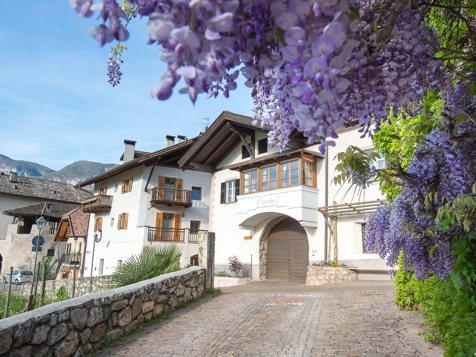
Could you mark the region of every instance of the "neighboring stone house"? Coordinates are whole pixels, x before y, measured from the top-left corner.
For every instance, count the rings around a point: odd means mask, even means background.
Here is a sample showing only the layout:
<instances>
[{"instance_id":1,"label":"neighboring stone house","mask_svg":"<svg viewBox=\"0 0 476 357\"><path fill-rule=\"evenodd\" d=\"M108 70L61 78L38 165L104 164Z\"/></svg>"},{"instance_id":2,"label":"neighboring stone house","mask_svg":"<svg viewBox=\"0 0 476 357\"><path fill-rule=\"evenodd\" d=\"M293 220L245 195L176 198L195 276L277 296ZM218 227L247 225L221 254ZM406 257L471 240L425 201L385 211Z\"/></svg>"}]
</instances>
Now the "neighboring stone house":
<instances>
[{"instance_id":1,"label":"neighboring stone house","mask_svg":"<svg viewBox=\"0 0 476 357\"><path fill-rule=\"evenodd\" d=\"M39 230L35 222L39 217L43 217L47 222L40 235L44 241L39 250L37 261L40 262L44 256L50 256L59 261L66 251L66 244L53 241L62 216L66 213L81 206L78 204L67 204L52 202L41 202L39 203L4 211L3 214L13 217L13 223L9 224L6 236L9 238L0 241L0 249L3 259L3 266L2 270L3 274L7 273L11 265L15 269L22 267L33 271L36 253L36 249L32 243L33 238L39 235Z\"/></svg>"},{"instance_id":2,"label":"neighboring stone house","mask_svg":"<svg viewBox=\"0 0 476 357\"><path fill-rule=\"evenodd\" d=\"M46 201L50 203L67 203L79 204L86 199L92 196L92 193L77 186L71 184L28 177L19 176L15 173L6 174L0 172L0 212L30 205ZM0 245L6 241L12 241L13 237L11 233L7 233L8 227L13 221L12 216L0 214ZM1 272L4 273L5 265L1 263L5 258L5 252L0 247L0 258ZM31 226L39 216L19 224L25 226Z\"/></svg>"},{"instance_id":3,"label":"neighboring stone house","mask_svg":"<svg viewBox=\"0 0 476 357\"><path fill-rule=\"evenodd\" d=\"M57 279L72 279L75 271L76 273L76 278L82 276L84 266L86 241L88 230L90 214L84 212L80 205L62 216L55 234L54 239L55 242L65 242L66 246L65 253L60 256L58 270Z\"/></svg>"},{"instance_id":4,"label":"neighboring stone house","mask_svg":"<svg viewBox=\"0 0 476 357\"><path fill-rule=\"evenodd\" d=\"M196 264L198 257L197 237L199 232L208 230L211 173L208 167L188 167L184 169L178 167L177 162L194 143L196 139L188 140L180 135L176 144L175 137L167 136L167 146L163 149L150 153L135 150L135 141L125 140L125 149L121 158L123 164L113 168L102 174L82 182L80 186L94 185L94 197L82 202L83 211L91 214L89 225L84 270L84 276L94 275L110 275L119 266L133 255L139 254L144 247L177 244L182 252L181 265ZM97 241L93 238L97 231L101 231L101 239Z\"/></svg>"},{"instance_id":5,"label":"neighboring stone house","mask_svg":"<svg viewBox=\"0 0 476 357\"><path fill-rule=\"evenodd\" d=\"M375 269L385 269L385 264L377 255L367 253L362 241L366 217L384 202L377 183L371 185L365 192L365 197L344 196L349 187L342 187L332 184L337 153L345 151L349 145L358 146L364 150L373 150L371 138L360 138L356 128L341 130L335 147L328 147L325 155L319 152L318 145L306 145L307 139L297 132L292 134L287 148L280 152L277 147L271 148L268 143L268 129L254 126L251 118L224 111L178 162L178 166L183 169L196 168L206 168L211 172L210 213L208 229L216 234L216 264L228 264L228 257L235 255L243 262L252 264L253 279L265 279L305 283L309 264L338 259L339 263L345 263L358 268Z\"/></svg>"}]
</instances>

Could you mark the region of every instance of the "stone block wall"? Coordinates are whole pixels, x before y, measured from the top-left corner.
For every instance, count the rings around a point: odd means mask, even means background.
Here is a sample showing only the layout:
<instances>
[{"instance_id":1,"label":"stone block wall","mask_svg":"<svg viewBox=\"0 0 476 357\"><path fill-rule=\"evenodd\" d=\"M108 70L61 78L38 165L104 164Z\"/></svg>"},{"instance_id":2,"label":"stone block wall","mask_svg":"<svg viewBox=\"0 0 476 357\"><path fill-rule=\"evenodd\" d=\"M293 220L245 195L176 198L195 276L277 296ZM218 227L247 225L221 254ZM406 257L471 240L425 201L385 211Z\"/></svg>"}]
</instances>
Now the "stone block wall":
<instances>
[{"instance_id":1,"label":"stone block wall","mask_svg":"<svg viewBox=\"0 0 476 357\"><path fill-rule=\"evenodd\" d=\"M65 287L69 296L72 297L73 287L73 279L62 279L60 280L47 280L45 283L45 296L55 300L56 297L56 293L61 286ZM92 293L109 290L111 287L111 275L104 275L102 276L96 276L92 278L92 287L91 291ZM83 296L89 294L91 279L88 277L83 277L75 279L75 297ZM31 287L31 283L25 283L21 285L20 294L25 297L30 296ZM38 282L37 293L39 296L41 293L41 281Z\"/></svg>"},{"instance_id":2,"label":"stone block wall","mask_svg":"<svg viewBox=\"0 0 476 357\"><path fill-rule=\"evenodd\" d=\"M308 268L306 280L306 285L315 285L334 284L338 284L344 282L357 280L357 274L346 267L341 267L319 266L310 265Z\"/></svg>"},{"instance_id":3,"label":"stone block wall","mask_svg":"<svg viewBox=\"0 0 476 357\"><path fill-rule=\"evenodd\" d=\"M201 296L204 290L205 269L197 267L191 267L186 269L127 286L83 296L49 305L24 313L0 320L0 357L13 356L56 356L61 357L82 356L92 349L97 342L107 337L114 340L119 338L143 322L149 320L158 315L163 311L176 307L181 303L195 299Z\"/></svg>"}]
</instances>

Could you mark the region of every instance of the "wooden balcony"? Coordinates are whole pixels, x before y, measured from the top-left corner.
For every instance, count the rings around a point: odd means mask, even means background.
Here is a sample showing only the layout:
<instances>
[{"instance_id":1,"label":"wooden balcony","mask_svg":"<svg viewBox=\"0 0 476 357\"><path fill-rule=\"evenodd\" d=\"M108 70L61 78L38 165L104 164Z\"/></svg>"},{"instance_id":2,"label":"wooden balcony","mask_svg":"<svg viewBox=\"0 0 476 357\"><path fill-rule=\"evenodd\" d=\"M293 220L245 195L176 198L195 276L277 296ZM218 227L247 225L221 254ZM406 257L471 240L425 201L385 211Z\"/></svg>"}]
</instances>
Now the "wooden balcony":
<instances>
[{"instance_id":1,"label":"wooden balcony","mask_svg":"<svg viewBox=\"0 0 476 357\"><path fill-rule=\"evenodd\" d=\"M168 242L175 243L186 243L184 242L193 243L197 244L198 236L198 232L208 232L205 230L191 230L186 228L182 229L165 228L149 227L148 230L148 241Z\"/></svg>"},{"instance_id":2,"label":"wooden balcony","mask_svg":"<svg viewBox=\"0 0 476 357\"><path fill-rule=\"evenodd\" d=\"M97 195L93 197L86 200L82 202L83 212L90 213L94 213L110 211L112 205L112 201L113 197L112 196L104 195Z\"/></svg>"},{"instance_id":3,"label":"wooden balcony","mask_svg":"<svg viewBox=\"0 0 476 357\"><path fill-rule=\"evenodd\" d=\"M166 204L169 206L178 205L188 207L192 207L192 196L190 190L185 190L168 188L162 187L156 187L152 189L151 204Z\"/></svg>"}]
</instances>

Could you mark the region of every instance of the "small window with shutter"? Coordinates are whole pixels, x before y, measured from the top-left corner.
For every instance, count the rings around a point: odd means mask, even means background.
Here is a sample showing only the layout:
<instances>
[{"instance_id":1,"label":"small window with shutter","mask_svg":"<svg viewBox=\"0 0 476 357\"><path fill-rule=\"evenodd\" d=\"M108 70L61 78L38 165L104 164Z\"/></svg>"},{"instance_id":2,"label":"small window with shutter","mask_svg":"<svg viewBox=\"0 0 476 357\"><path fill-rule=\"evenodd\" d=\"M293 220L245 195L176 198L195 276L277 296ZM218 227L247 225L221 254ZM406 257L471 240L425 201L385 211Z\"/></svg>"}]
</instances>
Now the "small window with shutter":
<instances>
[{"instance_id":1,"label":"small window with shutter","mask_svg":"<svg viewBox=\"0 0 476 357\"><path fill-rule=\"evenodd\" d=\"M122 185L122 191L120 192L124 193L131 192L132 188L133 180L132 178L128 178L128 179L123 180Z\"/></svg>"},{"instance_id":2,"label":"small window with shutter","mask_svg":"<svg viewBox=\"0 0 476 357\"><path fill-rule=\"evenodd\" d=\"M117 228L118 230L122 230L127 229L128 219L128 213L121 213L123 214L119 214L118 219L118 224Z\"/></svg>"}]
</instances>

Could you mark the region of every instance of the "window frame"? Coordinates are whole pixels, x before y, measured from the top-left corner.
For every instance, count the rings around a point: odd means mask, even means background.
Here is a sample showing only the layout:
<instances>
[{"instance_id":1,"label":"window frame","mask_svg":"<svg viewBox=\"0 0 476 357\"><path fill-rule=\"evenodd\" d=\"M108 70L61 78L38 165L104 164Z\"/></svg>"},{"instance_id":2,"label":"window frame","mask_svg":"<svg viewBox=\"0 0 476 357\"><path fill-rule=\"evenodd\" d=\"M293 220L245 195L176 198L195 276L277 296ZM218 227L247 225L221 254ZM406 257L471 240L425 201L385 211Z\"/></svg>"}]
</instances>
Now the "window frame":
<instances>
[{"instance_id":1,"label":"window frame","mask_svg":"<svg viewBox=\"0 0 476 357\"><path fill-rule=\"evenodd\" d=\"M125 179L122 182L122 187L121 192L122 194L127 193L132 191L133 181L133 177Z\"/></svg>"},{"instance_id":2,"label":"window frame","mask_svg":"<svg viewBox=\"0 0 476 357\"><path fill-rule=\"evenodd\" d=\"M98 195L100 196L103 196L107 195L107 186L103 186L105 187L101 187L98 191Z\"/></svg>"},{"instance_id":3,"label":"window frame","mask_svg":"<svg viewBox=\"0 0 476 357\"><path fill-rule=\"evenodd\" d=\"M240 179L234 179L232 180L228 180L221 183L220 192L220 204L224 204L235 203L237 202L237 197L240 193Z\"/></svg>"},{"instance_id":4,"label":"window frame","mask_svg":"<svg viewBox=\"0 0 476 357\"><path fill-rule=\"evenodd\" d=\"M304 186L317 188L317 163L318 157L302 152L291 156L287 156L280 161L277 159L270 160L265 164L256 163L255 165L247 166L246 170L241 171L240 174L242 185L240 189L240 194L247 194L259 192L265 192L277 189L285 188L293 186ZM270 182L271 175L268 172L268 177L265 173L265 169L269 171L268 167L272 167L276 164L276 183L274 188L264 185L265 181ZM257 190L253 192L253 185L249 173L254 170L258 170L258 183Z\"/></svg>"},{"instance_id":5,"label":"window frame","mask_svg":"<svg viewBox=\"0 0 476 357\"><path fill-rule=\"evenodd\" d=\"M257 143L258 143L258 154L263 154L268 152L268 138L262 138L264 139L259 139Z\"/></svg>"},{"instance_id":6,"label":"window frame","mask_svg":"<svg viewBox=\"0 0 476 357\"><path fill-rule=\"evenodd\" d=\"M128 213L125 212L120 214L119 213L118 218L117 229L120 230L127 230L128 222Z\"/></svg>"},{"instance_id":7,"label":"window frame","mask_svg":"<svg viewBox=\"0 0 476 357\"><path fill-rule=\"evenodd\" d=\"M241 152L241 158L244 159L250 158L251 156L250 152L248 150L247 145L242 145Z\"/></svg>"},{"instance_id":8,"label":"window frame","mask_svg":"<svg viewBox=\"0 0 476 357\"><path fill-rule=\"evenodd\" d=\"M194 200L202 200L202 187L196 186L192 186L191 189L191 199ZM194 198L194 192L197 192L197 190L199 194L199 198Z\"/></svg>"}]
</instances>

